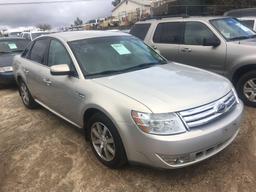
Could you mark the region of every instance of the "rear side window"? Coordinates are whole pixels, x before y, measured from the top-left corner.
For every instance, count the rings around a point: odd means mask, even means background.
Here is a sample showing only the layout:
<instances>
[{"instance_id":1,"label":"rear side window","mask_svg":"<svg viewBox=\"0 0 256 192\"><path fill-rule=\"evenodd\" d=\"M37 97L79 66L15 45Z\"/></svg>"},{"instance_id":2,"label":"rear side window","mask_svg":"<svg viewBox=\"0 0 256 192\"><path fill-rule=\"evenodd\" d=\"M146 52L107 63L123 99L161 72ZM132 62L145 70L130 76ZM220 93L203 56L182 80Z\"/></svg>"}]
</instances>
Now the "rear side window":
<instances>
[{"instance_id":1,"label":"rear side window","mask_svg":"<svg viewBox=\"0 0 256 192\"><path fill-rule=\"evenodd\" d=\"M254 30L254 22L255 24L254 20L239 20L240 22L241 23L247 27L253 30Z\"/></svg>"},{"instance_id":2,"label":"rear side window","mask_svg":"<svg viewBox=\"0 0 256 192\"><path fill-rule=\"evenodd\" d=\"M147 23L149 24L135 24L133 28L131 29L130 34L132 34L132 35L137 37L142 40L144 40L151 25L152 24Z\"/></svg>"},{"instance_id":3,"label":"rear side window","mask_svg":"<svg viewBox=\"0 0 256 192\"><path fill-rule=\"evenodd\" d=\"M45 64L45 54L47 50L48 46L48 39L40 39L38 40L34 43L34 44L30 54L30 59L41 64Z\"/></svg>"},{"instance_id":4,"label":"rear side window","mask_svg":"<svg viewBox=\"0 0 256 192\"><path fill-rule=\"evenodd\" d=\"M204 45L204 42L205 40L216 39L216 37L213 33L205 24L198 22L187 22L186 24L184 38L184 44L187 45Z\"/></svg>"},{"instance_id":5,"label":"rear side window","mask_svg":"<svg viewBox=\"0 0 256 192\"><path fill-rule=\"evenodd\" d=\"M155 43L172 44L180 44L182 39L183 33L183 23L179 22L168 22L164 23L159 23L157 27L154 35L153 40Z\"/></svg>"}]
</instances>

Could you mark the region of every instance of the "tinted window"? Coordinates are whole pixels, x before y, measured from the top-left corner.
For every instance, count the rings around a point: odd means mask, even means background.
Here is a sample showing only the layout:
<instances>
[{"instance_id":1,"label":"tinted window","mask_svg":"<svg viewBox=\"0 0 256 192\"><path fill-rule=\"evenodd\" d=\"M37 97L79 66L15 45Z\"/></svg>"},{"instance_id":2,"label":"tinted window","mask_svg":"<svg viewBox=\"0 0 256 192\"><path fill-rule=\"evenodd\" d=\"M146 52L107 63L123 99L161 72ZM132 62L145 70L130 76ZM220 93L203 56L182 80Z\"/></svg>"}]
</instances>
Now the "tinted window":
<instances>
[{"instance_id":1,"label":"tinted window","mask_svg":"<svg viewBox=\"0 0 256 192\"><path fill-rule=\"evenodd\" d=\"M183 24L179 22L171 22L167 23L162 23L158 24L158 25L155 32L153 39L154 42L157 43L175 44L180 44L182 39L183 29Z\"/></svg>"},{"instance_id":2,"label":"tinted window","mask_svg":"<svg viewBox=\"0 0 256 192\"><path fill-rule=\"evenodd\" d=\"M49 52L48 63L49 66L57 65L62 64L68 64L70 67L71 63L71 60L67 51L66 50L66 49L60 42L56 40L52 40L50 44Z\"/></svg>"},{"instance_id":3,"label":"tinted window","mask_svg":"<svg viewBox=\"0 0 256 192\"><path fill-rule=\"evenodd\" d=\"M254 20L240 20L241 23L247 27L253 30L254 28Z\"/></svg>"},{"instance_id":4,"label":"tinted window","mask_svg":"<svg viewBox=\"0 0 256 192\"><path fill-rule=\"evenodd\" d=\"M216 39L216 37L213 33L205 24L198 22L187 22L185 28L184 40L184 44L189 45L204 45L204 41L208 39Z\"/></svg>"},{"instance_id":5,"label":"tinted window","mask_svg":"<svg viewBox=\"0 0 256 192\"><path fill-rule=\"evenodd\" d=\"M30 59L36 62L43 64L45 63L45 54L47 50L48 42L48 40L46 39L40 39L35 42L30 54Z\"/></svg>"},{"instance_id":6,"label":"tinted window","mask_svg":"<svg viewBox=\"0 0 256 192\"><path fill-rule=\"evenodd\" d=\"M130 34L131 34L141 39L142 40L144 40L151 25L152 24L137 24L131 29Z\"/></svg>"}]
</instances>

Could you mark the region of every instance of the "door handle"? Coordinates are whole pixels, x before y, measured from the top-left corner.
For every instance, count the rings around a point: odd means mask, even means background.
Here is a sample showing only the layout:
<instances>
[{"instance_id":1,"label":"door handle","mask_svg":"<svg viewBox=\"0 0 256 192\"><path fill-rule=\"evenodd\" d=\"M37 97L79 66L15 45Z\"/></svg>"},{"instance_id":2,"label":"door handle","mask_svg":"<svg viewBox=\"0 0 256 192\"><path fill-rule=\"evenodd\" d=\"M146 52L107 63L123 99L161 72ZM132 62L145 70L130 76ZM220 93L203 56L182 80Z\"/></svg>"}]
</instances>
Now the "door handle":
<instances>
[{"instance_id":1,"label":"door handle","mask_svg":"<svg viewBox=\"0 0 256 192\"><path fill-rule=\"evenodd\" d=\"M184 48L180 50L183 52L192 52L192 49L188 48Z\"/></svg>"},{"instance_id":2,"label":"door handle","mask_svg":"<svg viewBox=\"0 0 256 192\"><path fill-rule=\"evenodd\" d=\"M29 69L28 71L25 67L23 70L25 74L28 74L29 73Z\"/></svg>"},{"instance_id":3,"label":"door handle","mask_svg":"<svg viewBox=\"0 0 256 192\"><path fill-rule=\"evenodd\" d=\"M48 79L44 78L43 81L47 86L51 86L52 84L52 82Z\"/></svg>"},{"instance_id":4,"label":"door handle","mask_svg":"<svg viewBox=\"0 0 256 192\"><path fill-rule=\"evenodd\" d=\"M85 95L77 91L76 90L76 94L82 99L86 98L85 97Z\"/></svg>"}]
</instances>

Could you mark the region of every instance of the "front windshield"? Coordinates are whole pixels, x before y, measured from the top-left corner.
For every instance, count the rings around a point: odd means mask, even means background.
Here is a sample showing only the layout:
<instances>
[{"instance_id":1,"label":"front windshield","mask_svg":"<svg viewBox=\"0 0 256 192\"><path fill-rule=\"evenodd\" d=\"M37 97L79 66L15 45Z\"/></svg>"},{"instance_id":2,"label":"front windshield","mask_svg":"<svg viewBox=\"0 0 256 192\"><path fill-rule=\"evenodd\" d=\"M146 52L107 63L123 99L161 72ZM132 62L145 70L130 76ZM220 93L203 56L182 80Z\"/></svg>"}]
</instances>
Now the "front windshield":
<instances>
[{"instance_id":1,"label":"front windshield","mask_svg":"<svg viewBox=\"0 0 256 192\"><path fill-rule=\"evenodd\" d=\"M19 39L9 39L7 40L0 40L0 53L5 53L20 52L24 51L24 50L28 44L29 42L27 40Z\"/></svg>"},{"instance_id":2,"label":"front windshield","mask_svg":"<svg viewBox=\"0 0 256 192\"><path fill-rule=\"evenodd\" d=\"M256 33L247 27L245 26L237 20L232 18L227 18L223 19L215 19L210 21L213 26L223 35L226 40L230 41L235 40L239 40L253 38L256 36Z\"/></svg>"},{"instance_id":3,"label":"front windshield","mask_svg":"<svg viewBox=\"0 0 256 192\"><path fill-rule=\"evenodd\" d=\"M79 63L86 76L99 76L110 75L118 73L122 73L131 71L138 70L156 65L165 64L167 63L166 60L146 45L140 40L134 37L128 36L116 36L112 37L105 37L89 39L75 41L69 43L69 44Z\"/></svg>"}]
</instances>

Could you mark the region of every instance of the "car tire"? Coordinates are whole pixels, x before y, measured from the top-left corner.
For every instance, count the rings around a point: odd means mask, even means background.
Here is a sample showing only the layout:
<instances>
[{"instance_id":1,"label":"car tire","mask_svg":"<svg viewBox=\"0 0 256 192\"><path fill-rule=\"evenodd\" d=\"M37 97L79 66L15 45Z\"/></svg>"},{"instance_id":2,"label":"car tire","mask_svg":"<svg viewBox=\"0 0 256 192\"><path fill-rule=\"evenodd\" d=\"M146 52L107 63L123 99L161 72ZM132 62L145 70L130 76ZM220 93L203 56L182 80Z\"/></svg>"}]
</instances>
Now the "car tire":
<instances>
[{"instance_id":1,"label":"car tire","mask_svg":"<svg viewBox=\"0 0 256 192\"><path fill-rule=\"evenodd\" d=\"M256 107L256 72L255 70L253 71L248 72L241 76L237 83L236 88L240 98L247 106Z\"/></svg>"},{"instance_id":2,"label":"car tire","mask_svg":"<svg viewBox=\"0 0 256 192\"><path fill-rule=\"evenodd\" d=\"M93 151L99 161L109 168L115 169L123 167L127 162L127 159L124 147L120 136L116 128L110 119L105 116L104 114L100 113L95 113L89 120L87 124L88 131L87 132L89 135L89 141Z\"/></svg>"},{"instance_id":3,"label":"car tire","mask_svg":"<svg viewBox=\"0 0 256 192\"><path fill-rule=\"evenodd\" d=\"M23 103L26 107L30 109L34 109L38 107L38 105L33 98L27 86L24 81L21 80L18 84L19 92Z\"/></svg>"}]
</instances>

